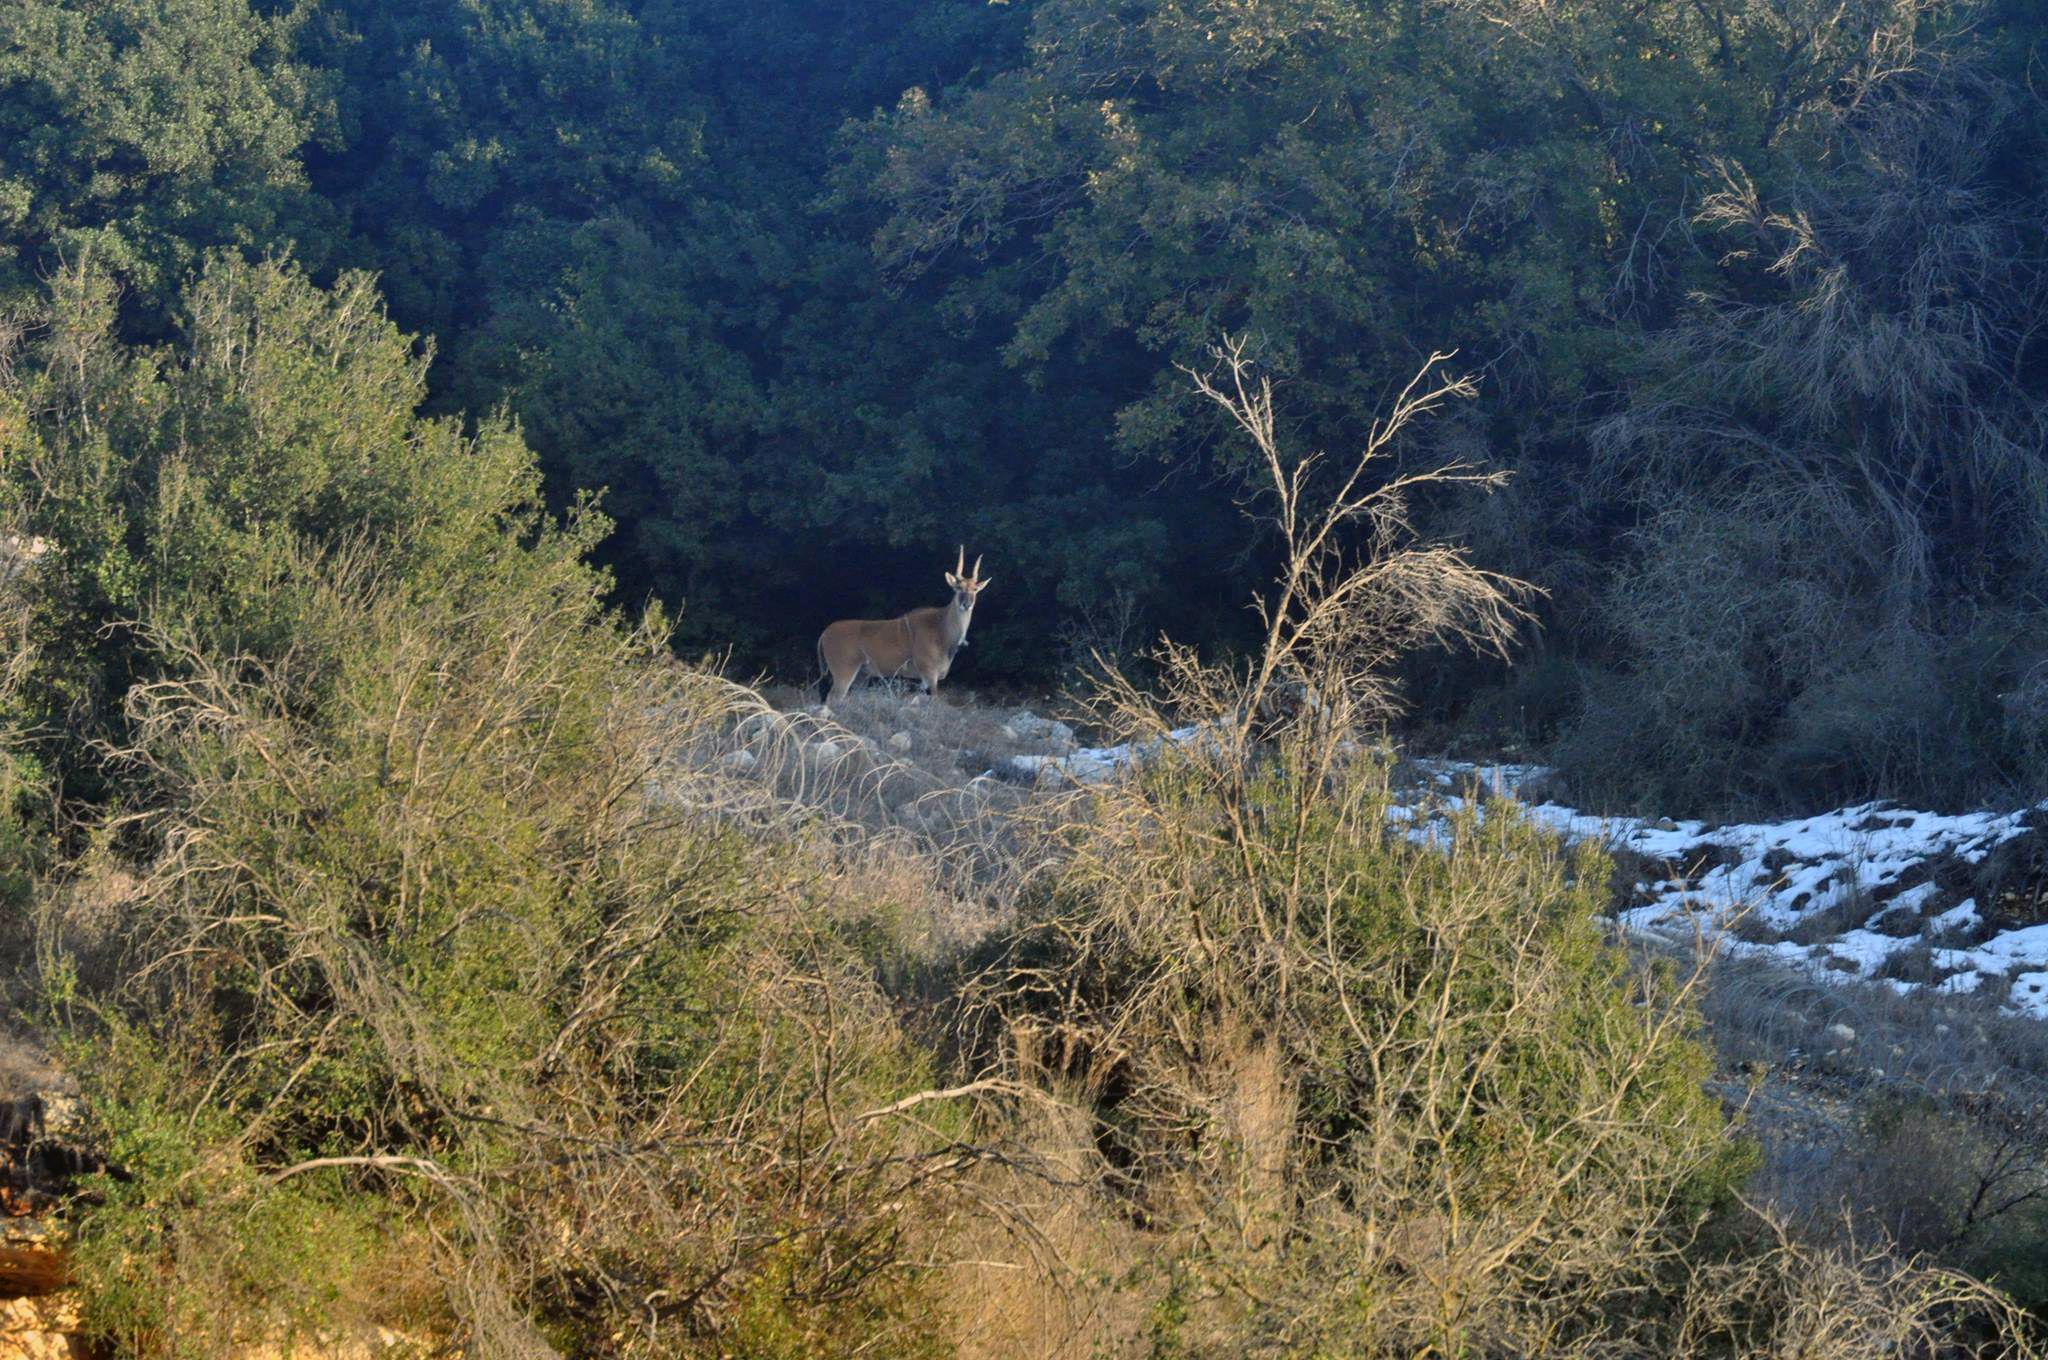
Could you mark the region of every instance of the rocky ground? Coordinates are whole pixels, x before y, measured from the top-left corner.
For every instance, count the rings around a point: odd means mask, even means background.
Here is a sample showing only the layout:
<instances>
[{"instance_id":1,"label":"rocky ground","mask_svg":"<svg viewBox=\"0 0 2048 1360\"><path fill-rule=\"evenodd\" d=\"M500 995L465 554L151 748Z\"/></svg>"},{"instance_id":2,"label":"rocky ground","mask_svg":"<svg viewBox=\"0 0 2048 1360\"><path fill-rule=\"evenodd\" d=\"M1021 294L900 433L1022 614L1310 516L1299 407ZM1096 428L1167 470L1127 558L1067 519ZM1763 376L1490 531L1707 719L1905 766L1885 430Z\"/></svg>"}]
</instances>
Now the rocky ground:
<instances>
[{"instance_id":1,"label":"rocky ground","mask_svg":"<svg viewBox=\"0 0 2048 1360\"><path fill-rule=\"evenodd\" d=\"M1700 1004L1720 1061L1713 1086L1760 1146L1763 1164L1750 1190L1795 1217L1834 1221L1851 1233L1881 1232L1911 1249L1964 1254L2048 1201L2048 855L2048 806L1944 816L1877 802L1774 823L1716 824L1660 818L1592 818L1569 807L1556 777L1538 766L1415 760L1410 794L1423 804L1509 797L1565 836L1599 839L1615 864L1611 917L1619 940L1685 961L1712 956Z\"/></svg>"}]
</instances>

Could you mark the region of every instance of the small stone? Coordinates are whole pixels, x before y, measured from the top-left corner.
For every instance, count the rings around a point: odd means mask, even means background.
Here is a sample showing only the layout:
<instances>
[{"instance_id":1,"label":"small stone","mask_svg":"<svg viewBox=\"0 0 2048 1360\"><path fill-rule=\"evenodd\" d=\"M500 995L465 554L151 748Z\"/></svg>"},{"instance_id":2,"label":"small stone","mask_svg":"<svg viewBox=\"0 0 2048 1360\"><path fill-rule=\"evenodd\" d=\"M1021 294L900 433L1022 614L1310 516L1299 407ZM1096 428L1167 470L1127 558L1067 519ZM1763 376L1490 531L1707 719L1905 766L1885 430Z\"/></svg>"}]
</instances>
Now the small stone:
<instances>
[{"instance_id":1,"label":"small stone","mask_svg":"<svg viewBox=\"0 0 2048 1360\"><path fill-rule=\"evenodd\" d=\"M911 748L913 743L910 734L906 731L899 731L889 737L887 743L890 748L898 752L908 752Z\"/></svg>"},{"instance_id":2,"label":"small stone","mask_svg":"<svg viewBox=\"0 0 2048 1360\"><path fill-rule=\"evenodd\" d=\"M1672 832L1678 829L1676 822L1668 817L1663 817L1650 824L1652 829L1663 832Z\"/></svg>"},{"instance_id":3,"label":"small stone","mask_svg":"<svg viewBox=\"0 0 2048 1360\"><path fill-rule=\"evenodd\" d=\"M1830 1039L1845 1046L1854 1043L1856 1039L1856 1031L1851 1027L1843 1023L1838 1022L1829 1026L1826 1032Z\"/></svg>"},{"instance_id":4,"label":"small stone","mask_svg":"<svg viewBox=\"0 0 2048 1360\"><path fill-rule=\"evenodd\" d=\"M1071 727L1064 722L1038 717L1027 710L1008 720L1003 729L1006 736L1013 742L1047 744L1061 750L1071 749L1075 744L1075 736Z\"/></svg>"},{"instance_id":5,"label":"small stone","mask_svg":"<svg viewBox=\"0 0 2048 1360\"><path fill-rule=\"evenodd\" d=\"M759 761L751 750L739 749L726 753L718 762L719 766L731 773L744 774L753 770Z\"/></svg>"}]
</instances>

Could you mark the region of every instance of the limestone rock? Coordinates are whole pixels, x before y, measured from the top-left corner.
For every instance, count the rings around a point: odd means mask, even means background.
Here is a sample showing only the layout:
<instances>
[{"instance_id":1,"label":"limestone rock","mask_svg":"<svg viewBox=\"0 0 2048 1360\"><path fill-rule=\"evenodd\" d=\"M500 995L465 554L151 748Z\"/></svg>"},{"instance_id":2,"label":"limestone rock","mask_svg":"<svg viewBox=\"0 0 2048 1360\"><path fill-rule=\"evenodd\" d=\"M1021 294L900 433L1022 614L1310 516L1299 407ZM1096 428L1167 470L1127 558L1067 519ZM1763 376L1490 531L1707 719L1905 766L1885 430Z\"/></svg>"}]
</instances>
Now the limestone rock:
<instances>
[{"instance_id":1,"label":"limestone rock","mask_svg":"<svg viewBox=\"0 0 2048 1360\"><path fill-rule=\"evenodd\" d=\"M1069 725L1061 721L1039 717L1026 710L1011 718L1004 728L1006 734L1012 741L1049 745L1062 752L1073 749L1076 744L1075 734Z\"/></svg>"},{"instance_id":2,"label":"limestone rock","mask_svg":"<svg viewBox=\"0 0 2048 1360\"><path fill-rule=\"evenodd\" d=\"M0 1300L0 1360L84 1360L89 1351L77 1333L79 1322L77 1299L68 1292L41 1297L22 1297Z\"/></svg>"}]
</instances>

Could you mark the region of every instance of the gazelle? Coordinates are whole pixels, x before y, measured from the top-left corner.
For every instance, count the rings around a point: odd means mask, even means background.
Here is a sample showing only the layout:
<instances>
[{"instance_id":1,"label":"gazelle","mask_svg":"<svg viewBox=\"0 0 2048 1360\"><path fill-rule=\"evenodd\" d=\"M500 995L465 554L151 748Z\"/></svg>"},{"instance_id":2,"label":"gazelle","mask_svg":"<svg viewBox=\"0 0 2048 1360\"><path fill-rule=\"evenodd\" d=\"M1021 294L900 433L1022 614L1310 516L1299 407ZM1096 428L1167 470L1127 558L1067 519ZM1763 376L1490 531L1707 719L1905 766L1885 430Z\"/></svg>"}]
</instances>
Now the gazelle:
<instances>
[{"instance_id":1,"label":"gazelle","mask_svg":"<svg viewBox=\"0 0 2048 1360\"><path fill-rule=\"evenodd\" d=\"M825 627L818 640L817 652L821 667L820 694L827 705L842 699L863 672L889 679L913 672L923 683L925 694L933 693L949 671L954 654L964 644L978 593L992 583L979 578L980 555L971 572L966 569L962 544L954 570L944 575L954 594L949 605L920 608L889 620L840 620Z\"/></svg>"}]
</instances>

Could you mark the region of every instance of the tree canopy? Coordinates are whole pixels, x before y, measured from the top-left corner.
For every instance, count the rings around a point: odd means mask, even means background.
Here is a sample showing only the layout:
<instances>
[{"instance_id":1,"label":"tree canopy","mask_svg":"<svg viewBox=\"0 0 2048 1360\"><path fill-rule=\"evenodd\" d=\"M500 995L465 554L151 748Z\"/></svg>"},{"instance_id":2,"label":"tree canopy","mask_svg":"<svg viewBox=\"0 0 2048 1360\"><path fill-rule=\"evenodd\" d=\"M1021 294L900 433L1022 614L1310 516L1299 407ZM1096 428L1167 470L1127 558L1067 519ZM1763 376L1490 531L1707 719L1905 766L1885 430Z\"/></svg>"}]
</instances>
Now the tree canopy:
<instances>
[{"instance_id":1,"label":"tree canopy","mask_svg":"<svg viewBox=\"0 0 2048 1360\"><path fill-rule=\"evenodd\" d=\"M86 264L114 279L123 338L159 342L207 252L294 259L319 283L367 270L400 325L432 342L421 408L476 423L511 418L538 454L553 506L598 491L617 530L597 551L624 602L669 605L682 647L798 673L823 622L929 602L952 544L986 552L1004 579L972 661L980 679L1054 680L1096 648L1127 655L1163 629L1206 644L1242 643L1241 583L1271 543L1235 511L1244 468L1180 377L1224 333L1249 336L1306 448L1353 449L1421 354L1455 348L1482 397L1408 456L1512 470L1513 485L1482 508L1426 506L1486 559L1548 588L1537 664L1508 680L1458 667L1421 676L1416 698L1437 716L1505 714L1611 792L1779 799L2028 780L2046 768L2009 719L2030 714L2045 537L2040 313L2043 104L2030 81L2043 21L2012 0L1656 0L1637 6L1504 0L956 0L862 4L484 0L417 5L69 2L0 8L0 230L17 327L62 270ZM1940 731L1925 716L1959 685L1975 697ZM1881 756L1845 758L1854 733L1882 731Z\"/></svg>"}]
</instances>

